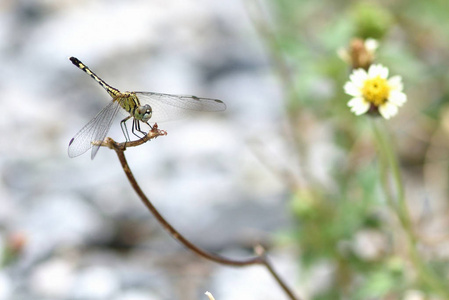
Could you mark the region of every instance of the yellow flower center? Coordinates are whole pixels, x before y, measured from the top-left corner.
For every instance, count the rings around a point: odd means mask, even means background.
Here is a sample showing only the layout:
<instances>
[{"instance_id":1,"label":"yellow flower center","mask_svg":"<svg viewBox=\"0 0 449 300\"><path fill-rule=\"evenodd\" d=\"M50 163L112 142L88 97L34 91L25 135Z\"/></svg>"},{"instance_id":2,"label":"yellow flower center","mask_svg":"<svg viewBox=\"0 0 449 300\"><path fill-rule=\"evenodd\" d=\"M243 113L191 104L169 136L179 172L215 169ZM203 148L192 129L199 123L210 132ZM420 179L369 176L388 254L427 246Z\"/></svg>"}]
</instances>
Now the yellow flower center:
<instances>
[{"instance_id":1,"label":"yellow flower center","mask_svg":"<svg viewBox=\"0 0 449 300\"><path fill-rule=\"evenodd\" d=\"M390 87L387 80L378 76L377 77L365 80L362 90L363 97L368 101L377 107L385 103L388 99L390 91Z\"/></svg>"}]
</instances>

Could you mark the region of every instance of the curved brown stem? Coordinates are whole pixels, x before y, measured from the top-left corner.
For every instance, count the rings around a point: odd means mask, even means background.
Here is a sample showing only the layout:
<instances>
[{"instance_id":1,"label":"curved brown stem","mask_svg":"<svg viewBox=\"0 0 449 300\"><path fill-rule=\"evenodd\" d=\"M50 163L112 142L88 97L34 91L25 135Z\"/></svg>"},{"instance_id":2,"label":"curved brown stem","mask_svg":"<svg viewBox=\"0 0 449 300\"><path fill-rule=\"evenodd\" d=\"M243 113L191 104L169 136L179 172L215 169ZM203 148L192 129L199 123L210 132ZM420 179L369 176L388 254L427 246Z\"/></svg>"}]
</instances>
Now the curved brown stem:
<instances>
[{"instance_id":1,"label":"curved brown stem","mask_svg":"<svg viewBox=\"0 0 449 300\"><path fill-rule=\"evenodd\" d=\"M222 256L210 253L196 246L182 235L172 226L164 218L153 205L141 189L136 180L127 162L124 151L127 147L139 145L149 140L161 135L166 135L165 131L158 130L156 125L143 139L133 142L121 143L117 143L110 138L108 138L100 144L116 151L116 153L124 171L132 187L146 207L147 207L164 229L168 231L173 238L177 240L189 249L198 255L204 258L221 264L239 267L254 265L264 265L291 300L301 300L300 298L296 297L286 284L280 277L271 264L266 256L265 251L261 246L256 247L256 252L257 256L251 258L238 260L226 258Z\"/></svg>"}]
</instances>

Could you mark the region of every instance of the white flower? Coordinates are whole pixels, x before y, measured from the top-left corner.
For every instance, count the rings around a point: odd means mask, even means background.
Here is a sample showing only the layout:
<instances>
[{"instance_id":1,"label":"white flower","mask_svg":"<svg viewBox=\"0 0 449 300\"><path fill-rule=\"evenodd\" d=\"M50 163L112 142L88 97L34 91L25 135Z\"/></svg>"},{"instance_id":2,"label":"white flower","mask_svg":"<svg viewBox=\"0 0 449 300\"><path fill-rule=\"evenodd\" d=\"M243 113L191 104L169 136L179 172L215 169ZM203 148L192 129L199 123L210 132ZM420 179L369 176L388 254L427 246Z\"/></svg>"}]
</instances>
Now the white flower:
<instances>
[{"instance_id":1,"label":"white flower","mask_svg":"<svg viewBox=\"0 0 449 300\"><path fill-rule=\"evenodd\" d=\"M338 56L345 62L352 65L352 56L354 51L359 52L359 55L363 54L365 60L369 60L369 62L372 62L375 56L375 53L379 46L378 40L371 38L367 38L366 40L356 39L352 40L350 45L350 49L341 48L337 50Z\"/></svg>"},{"instance_id":2,"label":"white flower","mask_svg":"<svg viewBox=\"0 0 449 300\"><path fill-rule=\"evenodd\" d=\"M407 99L406 95L402 92L403 88L402 79L400 76L395 76L388 79L389 69L379 64L377 65L371 65L367 73L364 69L355 69L350 76L350 80L344 86L345 93L354 97L347 103L353 113L360 115L370 111L376 112L377 110L386 120L397 114L398 108L404 104Z\"/></svg>"}]
</instances>

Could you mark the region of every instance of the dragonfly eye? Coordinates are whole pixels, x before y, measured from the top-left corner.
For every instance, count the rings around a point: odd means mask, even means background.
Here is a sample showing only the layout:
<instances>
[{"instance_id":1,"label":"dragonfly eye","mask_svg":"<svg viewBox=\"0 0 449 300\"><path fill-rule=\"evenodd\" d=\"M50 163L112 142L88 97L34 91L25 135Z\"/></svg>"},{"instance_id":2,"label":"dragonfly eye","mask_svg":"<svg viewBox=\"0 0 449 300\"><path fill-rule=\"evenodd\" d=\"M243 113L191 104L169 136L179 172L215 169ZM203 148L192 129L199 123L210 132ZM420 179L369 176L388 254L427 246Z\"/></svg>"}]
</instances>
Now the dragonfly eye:
<instances>
[{"instance_id":1,"label":"dragonfly eye","mask_svg":"<svg viewBox=\"0 0 449 300\"><path fill-rule=\"evenodd\" d=\"M152 109L150 105L147 104L139 107L138 108L136 117L141 120L141 121L146 122L151 118L152 114Z\"/></svg>"}]
</instances>

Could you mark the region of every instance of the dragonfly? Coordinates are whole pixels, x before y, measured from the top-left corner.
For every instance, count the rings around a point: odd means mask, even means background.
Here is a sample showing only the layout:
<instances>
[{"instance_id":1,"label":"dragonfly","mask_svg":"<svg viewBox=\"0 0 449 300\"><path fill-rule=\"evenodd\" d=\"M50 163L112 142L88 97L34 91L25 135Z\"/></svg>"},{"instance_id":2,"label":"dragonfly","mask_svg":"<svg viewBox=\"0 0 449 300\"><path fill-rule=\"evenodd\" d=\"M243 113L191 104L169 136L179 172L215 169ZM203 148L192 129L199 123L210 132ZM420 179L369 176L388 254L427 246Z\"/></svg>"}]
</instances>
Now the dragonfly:
<instances>
[{"instance_id":1,"label":"dragonfly","mask_svg":"<svg viewBox=\"0 0 449 300\"><path fill-rule=\"evenodd\" d=\"M141 128L141 123L145 123L151 128L150 122L154 123L174 120L183 118L196 111L206 111L213 112L224 111L226 107L225 103L219 99L204 98L188 95L177 95L149 92L122 92L106 83L78 59L74 57L69 57L70 61L80 69L92 77L95 81L101 85L112 98L110 102L69 141L68 152L69 157L75 157L80 155L92 148L91 155L91 159L94 159L100 147L100 142L104 140L111 127L112 123L118 112L122 109L128 113L127 117L120 121L120 126L127 142L130 141L129 134L126 125L126 121L132 119L132 126L131 130L134 135L140 138L137 133L146 134Z\"/></svg>"}]
</instances>

